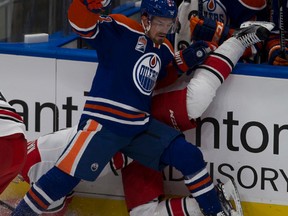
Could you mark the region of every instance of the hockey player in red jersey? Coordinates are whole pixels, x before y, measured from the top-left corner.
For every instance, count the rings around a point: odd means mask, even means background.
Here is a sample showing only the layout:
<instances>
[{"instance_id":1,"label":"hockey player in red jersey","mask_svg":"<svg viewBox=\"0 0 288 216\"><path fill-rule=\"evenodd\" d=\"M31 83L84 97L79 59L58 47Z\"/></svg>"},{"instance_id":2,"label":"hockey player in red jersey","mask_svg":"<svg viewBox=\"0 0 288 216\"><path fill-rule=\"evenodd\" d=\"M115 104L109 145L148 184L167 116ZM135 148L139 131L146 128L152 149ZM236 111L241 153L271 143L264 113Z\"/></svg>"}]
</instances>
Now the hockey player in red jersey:
<instances>
[{"instance_id":1,"label":"hockey player in red jersey","mask_svg":"<svg viewBox=\"0 0 288 216\"><path fill-rule=\"evenodd\" d=\"M1 153L0 160L0 194L2 193L11 181L15 178L22 168L24 164L26 157L26 145L25 130L25 126L20 115L18 115L13 107L5 100L4 96L0 93L0 155Z\"/></svg>"},{"instance_id":2,"label":"hockey player in red jersey","mask_svg":"<svg viewBox=\"0 0 288 216\"><path fill-rule=\"evenodd\" d=\"M215 96L217 90L227 78L238 61L244 52L246 47L248 47L252 44L259 42L266 37L264 32L258 31L259 37L258 39L256 35L253 40L248 40L249 42L236 32L234 36L228 39L213 52L209 54L204 63L196 68L192 79L188 79L187 83L183 82L184 86L178 85L171 86L165 89L166 93L154 96L152 112L159 120L180 129L182 131L195 127L195 120L202 115ZM270 32L273 27L272 23L262 23L267 27ZM174 102L178 100L178 104ZM159 107L156 110L155 107Z\"/></svg>"}]
</instances>

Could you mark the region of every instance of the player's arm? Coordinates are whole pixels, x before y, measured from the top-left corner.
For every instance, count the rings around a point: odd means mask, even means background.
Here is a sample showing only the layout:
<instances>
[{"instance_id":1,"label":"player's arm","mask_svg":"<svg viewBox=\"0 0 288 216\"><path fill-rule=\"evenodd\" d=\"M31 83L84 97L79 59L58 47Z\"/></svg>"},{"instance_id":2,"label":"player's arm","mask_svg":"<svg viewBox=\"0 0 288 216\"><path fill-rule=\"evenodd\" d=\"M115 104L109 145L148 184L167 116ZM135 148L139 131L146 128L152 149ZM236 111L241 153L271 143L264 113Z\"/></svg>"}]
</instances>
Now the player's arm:
<instances>
[{"instance_id":1,"label":"player's arm","mask_svg":"<svg viewBox=\"0 0 288 216\"><path fill-rule=\"evenodd\" d=\"M281 53L280 40L280 38L278 34L272 34L267 42L266 49L266 50L268 53L268 63L272 65L284 66L288 66L288 42L285 43L285 52L283 53Z\"/></svg>"},{"instance_id":2,"label":"player's arm","mask_svg":"<svg viewBox=\"0 0 288 216\"><path fill-rule=\"evenodd\" d=\"M173 62L177 69L178 68L180 72L185 73L192 69L196 66L202 64L208 55L212 50L216 49L216 47L211 44L206 42L202 40L194 42L191 45L184 49L176 52L174 56L174 60Z\"/></svg>"},{"instance_id":3,"label":"player's arm","mask_svg":"<svg viewBox=\"0 0 288 216\"><path fill-rule=\"evenodd\" d=\"M73 0L68 10L68 19L71 26L74 31L82 37L87 38L93 38L96 32L97 28L97 22L102 19L100 15L101 11L105 10L110 4L111 0Z\"/></svg>"}]
</instances>

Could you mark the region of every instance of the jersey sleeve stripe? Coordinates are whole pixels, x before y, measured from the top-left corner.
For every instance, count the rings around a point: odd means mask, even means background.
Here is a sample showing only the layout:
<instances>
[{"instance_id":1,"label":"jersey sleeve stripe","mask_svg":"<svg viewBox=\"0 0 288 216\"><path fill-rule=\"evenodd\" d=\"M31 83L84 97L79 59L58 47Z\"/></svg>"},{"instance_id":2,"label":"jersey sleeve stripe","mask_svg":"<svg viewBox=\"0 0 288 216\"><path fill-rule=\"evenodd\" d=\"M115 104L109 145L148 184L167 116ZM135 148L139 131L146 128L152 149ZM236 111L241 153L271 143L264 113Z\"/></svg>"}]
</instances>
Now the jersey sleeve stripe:
<instances>
[{"instance_id":1,"label":"jersey sleeve stripe","mask_svg":"<svg viewBox=\"0 0 288 216\"><path fill-rule=\"evenodd\" d=\"M14 112L12 112L4 110L0 110L0 118L4 119L8 119L13 121L21 123L23 122L21 116Z\"/></svg>"}]
</instances>

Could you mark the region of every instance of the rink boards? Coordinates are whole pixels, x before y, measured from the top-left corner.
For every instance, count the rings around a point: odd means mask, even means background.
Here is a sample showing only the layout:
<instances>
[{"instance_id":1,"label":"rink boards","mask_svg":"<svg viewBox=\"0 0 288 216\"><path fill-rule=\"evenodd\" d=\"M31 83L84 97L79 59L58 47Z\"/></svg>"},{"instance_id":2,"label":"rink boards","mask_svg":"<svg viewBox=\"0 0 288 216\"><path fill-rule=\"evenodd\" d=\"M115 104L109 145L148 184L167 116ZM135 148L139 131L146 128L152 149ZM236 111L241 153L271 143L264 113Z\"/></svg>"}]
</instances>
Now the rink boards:
<instances>
[{"instance_id":1,"label":"rink boards","mask_svg":"<svg viewBox=\"0 0 288 216\"><path fill-rule=\"evenodd\" d=\"M234 177L236 181L243 203L245 216L268 216L287 215L288 209L287 193L288 189L288 170L287 166L288 138L288 104L286 96L288 89L288 69L284 67L273 67L265 65L252 65L238 64L232 74L219 89L216 98L198 122L199 128L184 132L191 142L200 146L204 154L208 169L214 180L218 178L225 182L226 177ZM5 50L0 54L1 68L0 90L22 116L26 124L28 138L31 140L49 132L77 124L83 106L85 93L89 90L97 65L97 60L95 54L89 50L81 52L73 56L63 55L63 50L51 53L25 52L27 46L19 53ZM85 215L101 215L126 215L121 178L111 173L98 182L81 184L77 189L78 198L73 201L71 209L75 208ZM165 187L168 194L179 195L186 195L187 191L182 182L182 176L176 171L172 169L166 169L164 174L165 180ZM13 184L8 188L15 192L16 197L22 196L23 190L26 186L22 184ZM15 200L11 191L4 194L6 200ZM65 49L65 53L69 53L71 49ZM87 212L99 212L92 214Z\"/></svg>"}]
</instances>

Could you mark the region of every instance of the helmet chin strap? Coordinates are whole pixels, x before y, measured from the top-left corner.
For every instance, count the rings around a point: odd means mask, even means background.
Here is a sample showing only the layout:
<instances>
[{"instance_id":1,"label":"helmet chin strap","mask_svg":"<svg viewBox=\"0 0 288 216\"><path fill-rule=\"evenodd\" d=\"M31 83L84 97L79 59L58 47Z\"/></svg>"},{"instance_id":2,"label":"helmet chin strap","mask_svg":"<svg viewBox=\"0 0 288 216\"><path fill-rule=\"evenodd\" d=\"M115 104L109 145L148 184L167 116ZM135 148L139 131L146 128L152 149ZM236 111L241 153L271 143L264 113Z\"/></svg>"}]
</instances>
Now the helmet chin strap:
<instances>
[{"instance_id":1,"label":"helmet chin strap","mask_svg":"<svg viewBox=\"0 0 288 216\"><path fill-rule=\"evenodd\" d=\"M148 21L148 26L146 27L142 19L141 22L141 23L144 30L144 33L147 34L151 28L151 23L152 22Z\"/></svg>"}]
</instances>

